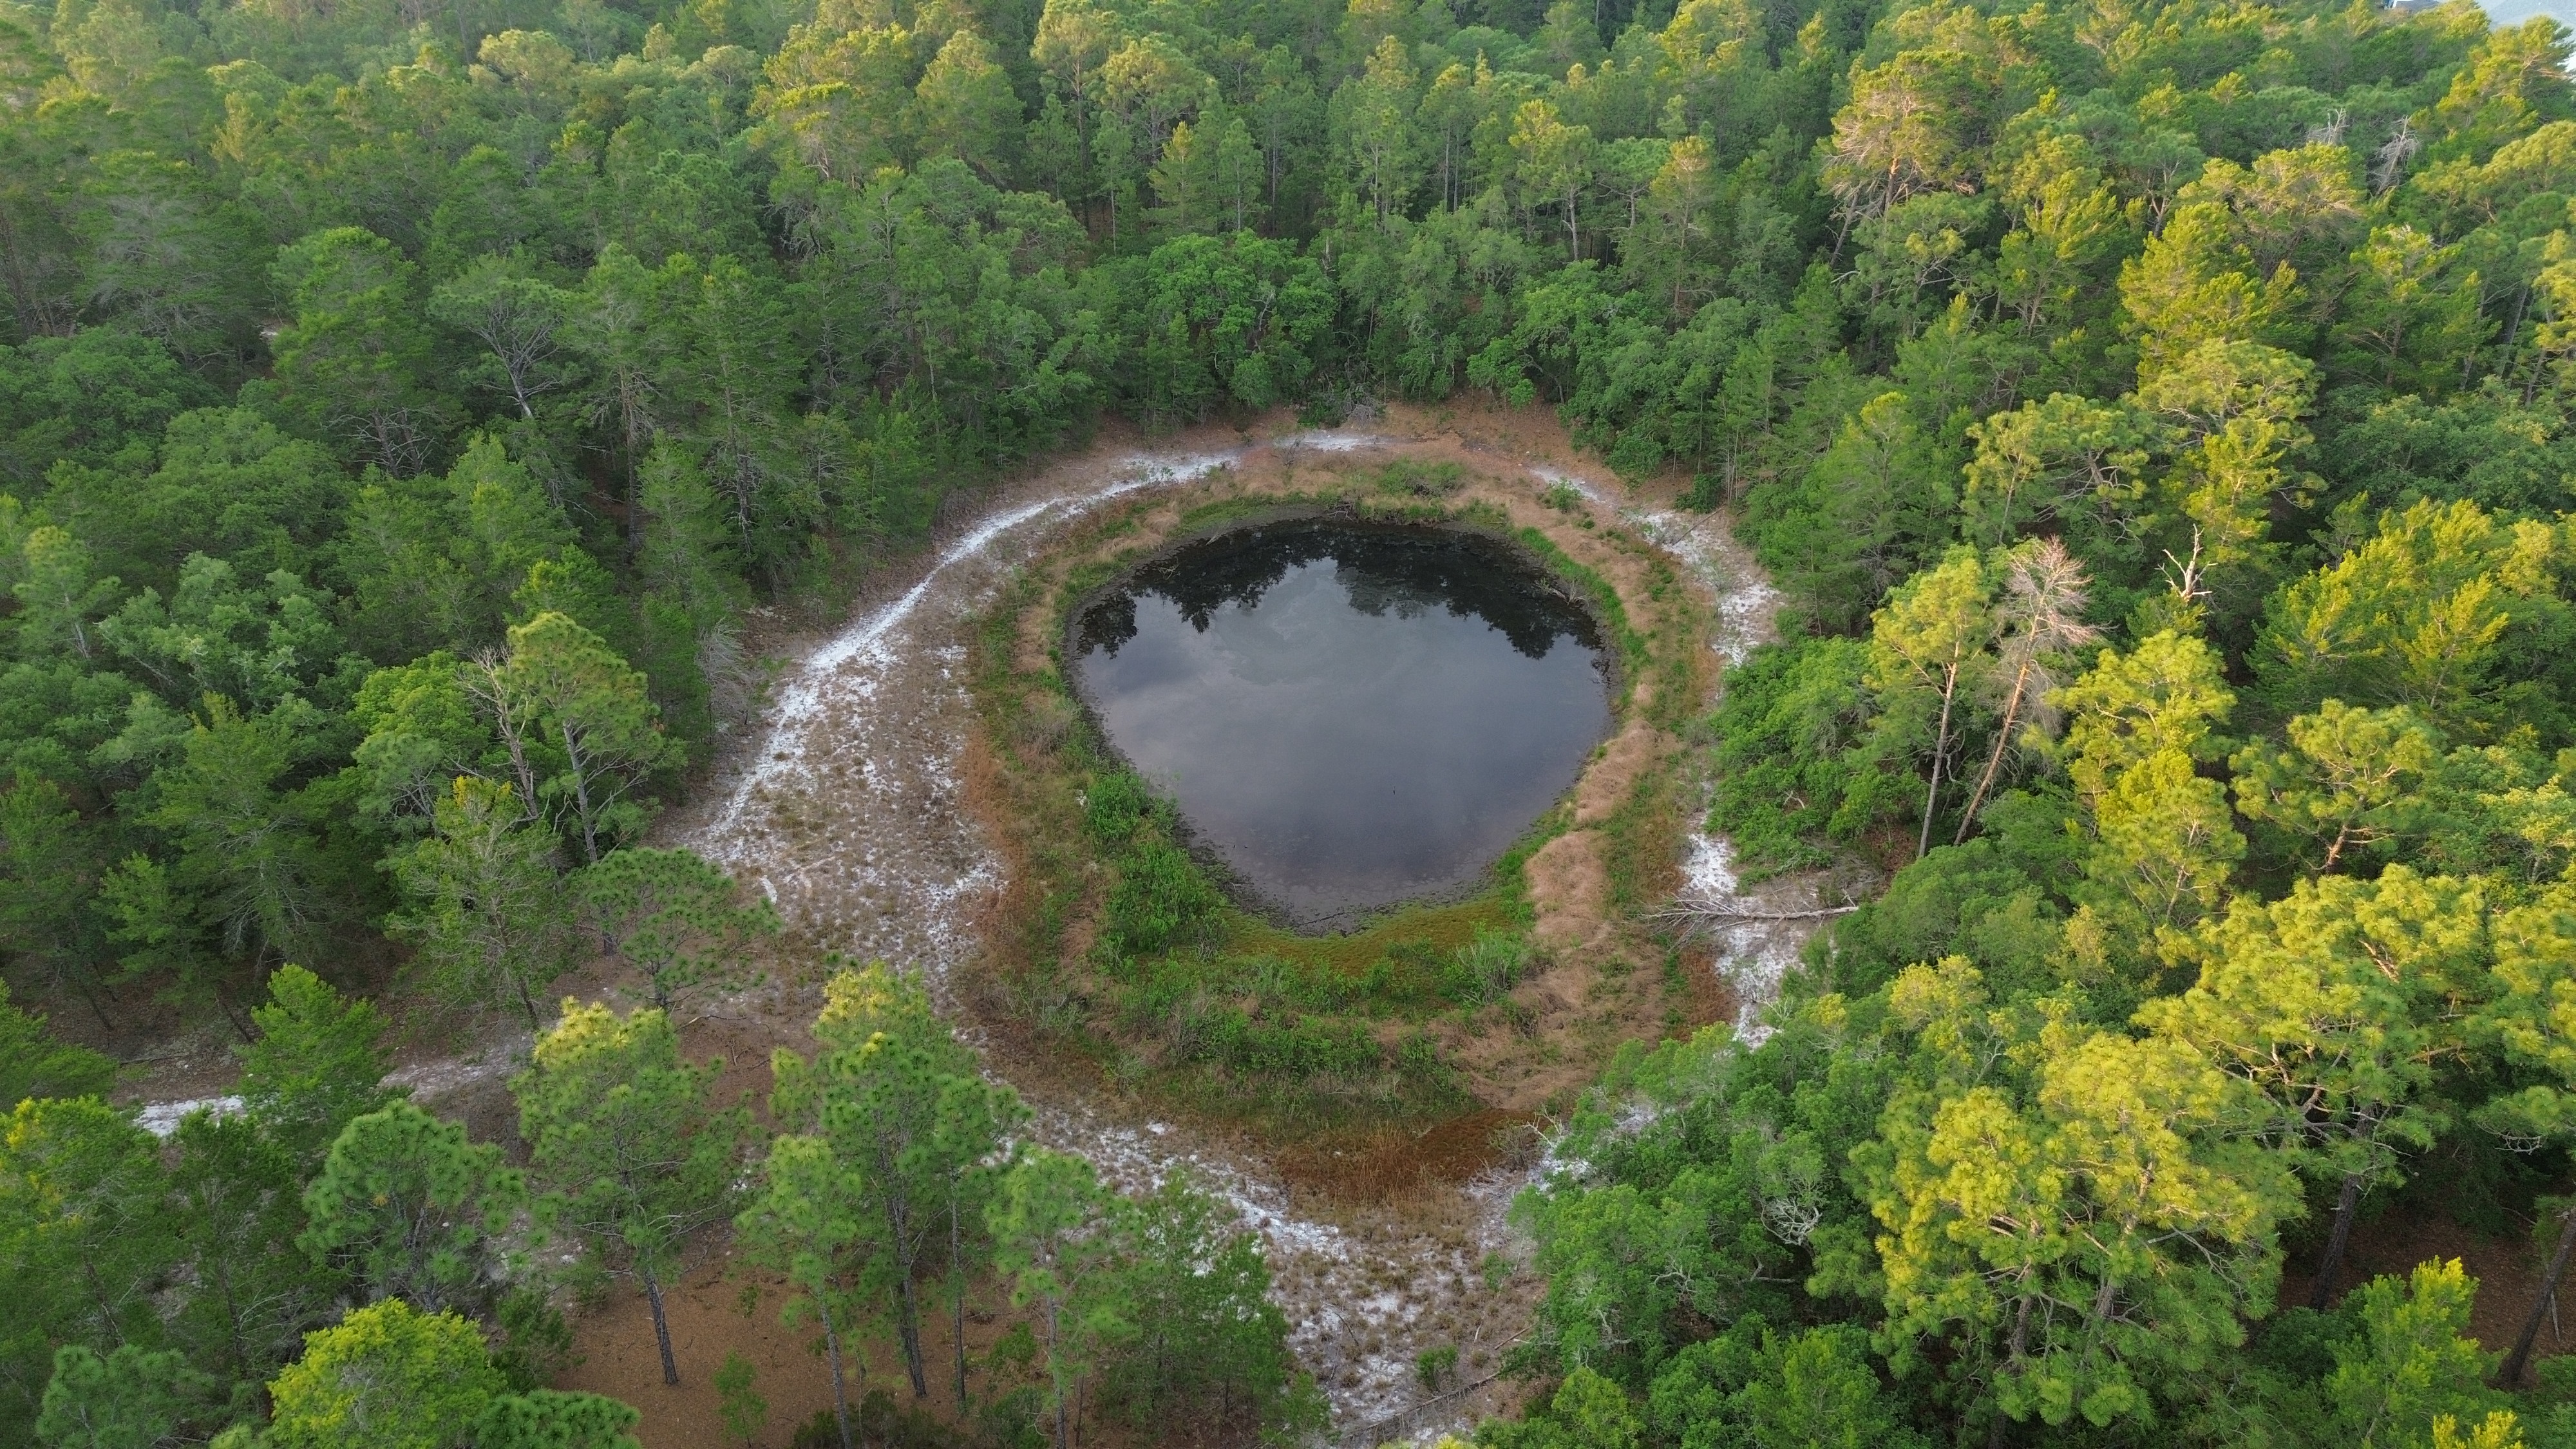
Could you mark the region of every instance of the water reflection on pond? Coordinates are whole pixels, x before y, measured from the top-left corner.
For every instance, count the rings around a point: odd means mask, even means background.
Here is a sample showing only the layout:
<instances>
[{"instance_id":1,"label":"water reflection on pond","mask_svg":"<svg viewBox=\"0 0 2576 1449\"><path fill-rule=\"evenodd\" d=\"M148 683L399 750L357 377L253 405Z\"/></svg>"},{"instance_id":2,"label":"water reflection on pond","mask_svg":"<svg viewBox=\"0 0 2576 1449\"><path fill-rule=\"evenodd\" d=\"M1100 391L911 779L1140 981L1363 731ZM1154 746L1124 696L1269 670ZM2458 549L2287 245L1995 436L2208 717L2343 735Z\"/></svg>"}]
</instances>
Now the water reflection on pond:
<instances>
[{"instance_id":1,"label":"water reflection on pond","mask_svg":"<svg viewBox=\"0 0 2576 1449\"><path fill-rule=\"evenodd\" d=\"M1500 543L1459 532L1312 520L1246 528L1176 550L1093 602L1074 623L1073 678L1121 754L1175 798L1191 829L1264 901L1304 926L1344 925L1375 907L1467 886L1572 782L1610 721L1603 655L1591 620Z\"/></svg>"}]
</instances>

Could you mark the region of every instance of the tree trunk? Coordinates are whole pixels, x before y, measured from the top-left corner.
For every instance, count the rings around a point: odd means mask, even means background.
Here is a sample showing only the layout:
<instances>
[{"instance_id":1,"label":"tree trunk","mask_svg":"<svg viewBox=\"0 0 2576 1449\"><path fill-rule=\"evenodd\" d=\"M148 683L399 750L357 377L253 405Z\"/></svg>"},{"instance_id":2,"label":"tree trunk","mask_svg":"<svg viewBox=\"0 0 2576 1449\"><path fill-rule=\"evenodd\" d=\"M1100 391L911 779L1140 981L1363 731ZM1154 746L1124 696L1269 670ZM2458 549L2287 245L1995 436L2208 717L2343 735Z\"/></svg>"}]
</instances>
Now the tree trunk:
<instances>
[{"instance_id":1,"label":"tree trunk","mask_svg":"<svg viewBox=\"0 0 2576 1449\"><path fill-rule=\"evenodd\" d=\"M1947 735L1959 670L1955 663L1946 674L1926 802L1918 844L1918 861L1927 855L1947 745Z\"/></svg>"},{"instance_id":2,"label":"tree trunk","mask_svg":"<svg viewBox=\"0 0 2576 1449\"><path fill-rule=\"evenodd\" d=\"M106 1013L90 982L83 975L75 974L71 978L73 984L104 1030L114 1031L114 1025Z\"/></svg>"},{"instance_id":3,"label":"tree trunk","mask_svg":"<svg viewBox=\"0 0 2576 1449\"><path fill-rule=\"evenodd\" d=\"M256 1038L235 1010L219 978L213 983L212 991L221 1012L245 1045L254 1043Z\"/></svg>"},{"instance_id":4,"label":"tree trunk","mask_svg":"<svg viewBox=\"0 0 2576 1449\"><path fill-rule=\"evenodd\" d=\"M828 1307L824 1304L822 1295L819 1291L816 1295L817 1313L824 1329L841 1449L855 1449L844 1383L842 1360L835 1329Z\"/></svg>"},{"instance_id":5,"label":"tree trunk","mask_svg":"<svg viewBox=\"0 0 2576 1449\"><path fill-rule=\"evenodd\" d=\"M662 1291L655 1276L648 1270L641 1274L651 1311L665 1384L676 1387L680 1382L668 1327Z\"/></svg>"},{"instance_id":6,"label":"tree trunk","mask_svg":"<svg viewBox=\"0 0 2576 1449\"><path fill-rule=\"evenodd\" d=\"M952 1185L950 1200L951 1298L957 1405L962 1412L968 1401L968 1366L964 1334L963 1284L960 1206L956 1188Z\"/></svg>"},{"instance_id":7,"label":"tree trunk","mask_svg":"<svg viewBox=\"0 0 2576 1449\"><path fill-rule=\"evenodd\" d=\"M542 817L537 784L527 752L525 736L507 700L505 688L495 668L486 675L491 693L490 702L494 712L496 729L503 737L521 799L522 824L532 824Z\"/></svg>"},{"instance_id":8,"label":"tree trunk","mask_svg":"<svg viewBox=\"0 0 2576 1449\"><path fill-rule=\"evenodd\" d=\"M2517 1386L2525 1371L2543 1318L2551 1308L2556 1290L2576 1245L2576 1206L2572 1206L2562 1214L2561 1232L2530 1314L2513 1347L2500 1367L2495 1381L2498 1387L2509 1389Z\"/></svg>"},{"instance_id":9,"label":"tree trunk","mask_svg":"<svg viewBox=\"0 0 2576 1449\"><path fill-rule=\"evenodd\" d=\"M601 858L597 847L595 817L588 797L585 759L569 722L560 722L559 729L571 768L571 775L575 789L576 807L581 819L587 862L595 866ZM1948 717L1945 704L1944 721Z\"/></svg>"},{"instance_id":10,"label":"tree trunk","mask_svg":"<svg viewBox=\"0 0 2576 1449\"><path fill-rule=\"evenodd\" d=\"M2027 660L2016 674L2013 687L2009 694L1994 748L1965 808L1960 826L1953 843L1962 845L1973 825L1978 807L1998 775L2001 761L2009 745L2012 730L2023 702L2032 665Z\"/></svg>"},{"instance_id":11,"label":"tree trunk","mask_svg":"<svg viewBox=\"0 0 2576 1449\"><path fill-rule=\"evenodd\" d=\"M2019 1363L2026 1350L2027 1332L2032 1300L2026 1295L2019 1300L2008 1350L2007 1367ZM1988 1443L1989 1449L2001 1449L2008 1429L2009 1419L1998 1402L1989 1428Z\"/></svg>"},{"instance_id":12,"label":"tree trunk","mask_svg":"<svg viewBox=\"0 0 2576 1449\"><path fill-rule=\"evenodd\" d=\"M2309 1307L2321 1313L2327 1308L2337 1279L2364 1183L2363 1174L2347 1172L2341 1185L2334 1224L2310 1297Z\"/></svg>"},{"instance_id":13,"label":"tree trunk","mask_svg":"<svg viewBox=\"0 0 2576 1449\"><path fill-rule=\"evenodd\" d=\"M626 539L630 561L641 556L644 544L644 515L641 506L640 465L640 429L635 426L630 407L626 430L628 453L628 483L626 503Z\"/></svg>"},{"instance_id":14,"label":"tree trunk","mask_svg":"<svg viewBox=\"0 0 2576 1449\"><path fill-rule=\"evenodd\" d=\"M927 1392L916 1285L911 1274L906 1273L899 1287L899 1335L910 1383L917 1400L926 1397Z\"/></svg>"},{"instance_id":15,"label":"tree trunk","mask_svg":"<svg viewBox=\"0 0 2576 1449\"><path fill-rule=\"evenodd\" d=\"M1046 1312L1051 1375L1055 1392L1055 1449L1069 1449L1068 1396L1061 1367L1061 1351L1059 1329L1058 1305L1050 1300Z\"/></svg>"}]
</instances>

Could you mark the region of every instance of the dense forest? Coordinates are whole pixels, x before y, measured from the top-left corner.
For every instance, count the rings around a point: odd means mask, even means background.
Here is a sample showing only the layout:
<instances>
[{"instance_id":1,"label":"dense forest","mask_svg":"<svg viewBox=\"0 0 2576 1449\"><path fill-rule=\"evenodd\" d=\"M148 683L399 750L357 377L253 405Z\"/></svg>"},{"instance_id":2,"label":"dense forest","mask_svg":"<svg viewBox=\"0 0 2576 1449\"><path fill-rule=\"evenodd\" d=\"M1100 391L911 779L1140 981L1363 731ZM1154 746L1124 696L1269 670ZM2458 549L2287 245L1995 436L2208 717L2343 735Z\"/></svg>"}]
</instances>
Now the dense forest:
<instances>
[{"instance_id":1,"label":"dense forest","mask_svg":"<svg viewBox=\"0 0 2576 1449\"><path fill-rule=\"evenodd\" d=\"M1727 509L1783 595L1783 638L1733 669L1706 736L1717 829L1752 874L1874 860L1888 889L1820 934L1760 1030L1637 1046L1584 1101L1518 1210L1546 1296L1514 1363L1537 1397L1475 1437L1496 1448L1945 1443L2576 1445L2576 1375L2530 1357L2548 1293L2504 1361L2466 1336L2472 1285L2454 1261L2336 1291L2355 1223L2401 1211L2538 1236L2553 1285L2576 1245L2576 764L2575 95L2553 21L2492 30L2476 8L2136 0L1646 0L818 0L0 0L0 916L8 982L59 1015L157 998L240 1035L245 1108L155 1137L104 1101L116 1065L0 1010L0 1438L59 1446L602 1446L628 1441L633 1409L544 1387L567 1338L526 1245L653 1300L683 1238L728 1218L832 1363L839 1444L898 1433L838 1386L847 1335L895 1339L914 1395L967 1390L924 1339L970 1277L997 1274L1024 1311L1017 1389L958 1419L999 1442L1065 1441L1082 1401L1185 1439L1317 1432L1255 1244L1187 1184L1126 1198L1074 1157L1000 1151L1022 1113L899 975L836 976L808 1060L782 1058L766 1136L680 1053L667 1010L721 988L774 917L712 864L643 835L761 698L751 621L828 613L962 488L1122 417L1146 426L1467 395L1548 408L1623 476L1687 477L1693 506ZM385 1087L384 1017L346 989L399 958L405 991L543 1031L514 1084L526 1169ZM652 1007L544 1009L576 960L602 943L641 973Z\"/></svg>"}]
</instances>

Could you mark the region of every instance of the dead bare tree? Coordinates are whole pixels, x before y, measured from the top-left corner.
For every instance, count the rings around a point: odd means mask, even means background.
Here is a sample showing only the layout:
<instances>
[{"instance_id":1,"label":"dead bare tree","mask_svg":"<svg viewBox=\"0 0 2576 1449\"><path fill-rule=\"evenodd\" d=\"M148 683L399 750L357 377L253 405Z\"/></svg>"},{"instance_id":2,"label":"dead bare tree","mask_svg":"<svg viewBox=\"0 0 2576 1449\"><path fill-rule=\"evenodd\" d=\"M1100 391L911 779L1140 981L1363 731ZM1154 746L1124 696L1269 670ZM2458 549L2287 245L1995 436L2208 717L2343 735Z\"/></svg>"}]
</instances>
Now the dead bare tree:
<instances>
[{"instance_id":1,"label":"dead bare tree","mask_svg":"<svg viewBox=\"0 0 2576 1449\"><path fill-rule=\"evenodd\" d=\"M2081 620L2089 595L2085 570L2056 537L2017 546L2007 563L2005 579L2003 664L2008 682L2001 719L1991 754L1966 806L1954 843L1965 841L1978 809L1995 782L2016 729L2027 713L2045 729L2054 723L2046 699L2059 683L2053 668L2063 655L2099 638L2099 631Z\"/></svg>"}]
</instances>

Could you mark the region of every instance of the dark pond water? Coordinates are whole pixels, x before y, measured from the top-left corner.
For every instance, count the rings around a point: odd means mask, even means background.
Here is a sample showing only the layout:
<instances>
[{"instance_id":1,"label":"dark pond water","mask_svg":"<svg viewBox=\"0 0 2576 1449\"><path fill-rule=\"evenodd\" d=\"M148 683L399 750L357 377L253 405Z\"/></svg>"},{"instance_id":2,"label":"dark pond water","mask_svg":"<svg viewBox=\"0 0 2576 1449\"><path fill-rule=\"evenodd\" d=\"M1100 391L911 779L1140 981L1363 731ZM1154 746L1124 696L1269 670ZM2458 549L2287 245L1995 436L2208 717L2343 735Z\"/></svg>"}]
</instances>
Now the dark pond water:
<instances>
[{"instance_id":1,"label":"dark pond water","mask_svg":"<svg viewBox=\"0 0 2576 1449\"><path fill-rule=\"evenodd\" d=\"M1374 908L1466 887L1572 782L1610 721L1605 661L1592 622L1499 543L1455 532L1304 520L1244 529L1178 549L1096 601L1075 621L1073 678L1120 753L1175 799L1198 841L1221 857L1260 901L1308 927L1345 925Z\"/></svg>"}]
</instances>

